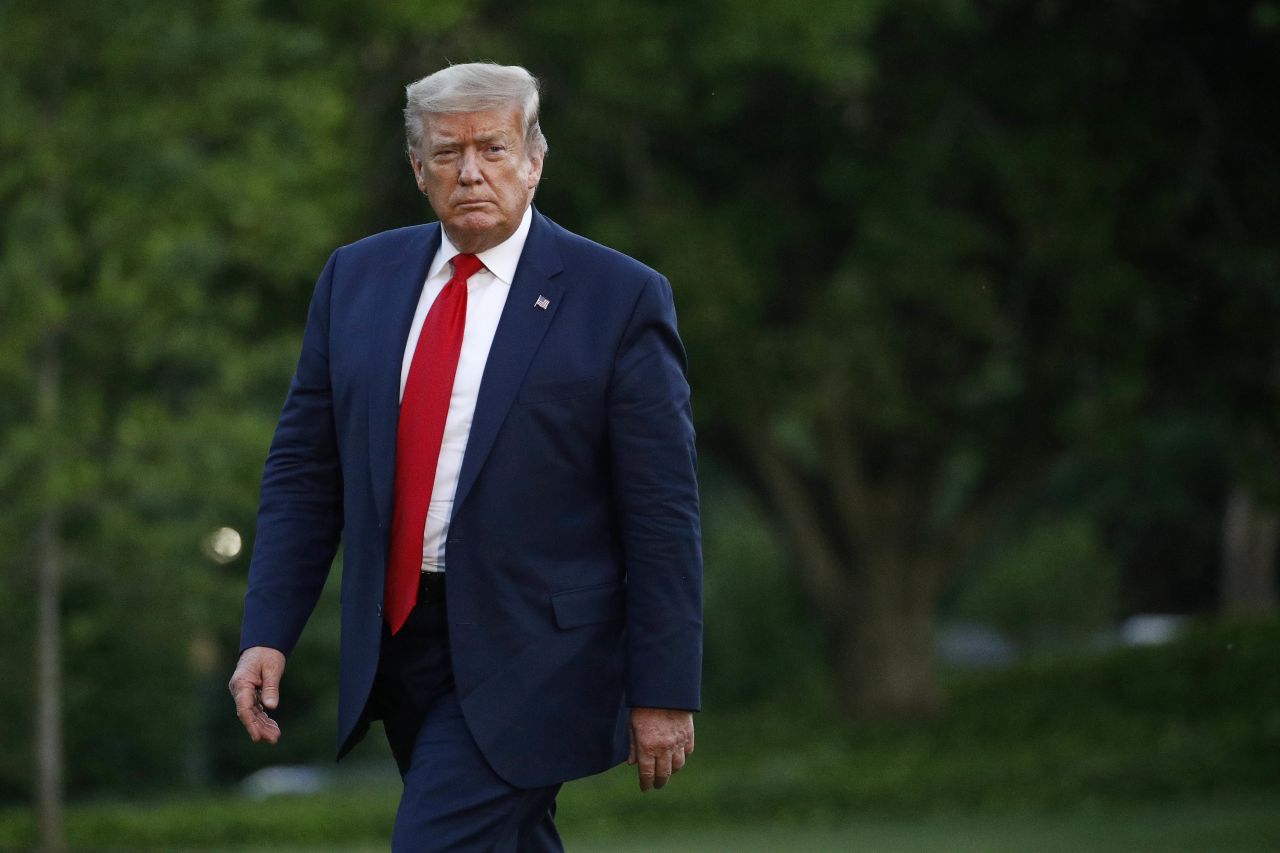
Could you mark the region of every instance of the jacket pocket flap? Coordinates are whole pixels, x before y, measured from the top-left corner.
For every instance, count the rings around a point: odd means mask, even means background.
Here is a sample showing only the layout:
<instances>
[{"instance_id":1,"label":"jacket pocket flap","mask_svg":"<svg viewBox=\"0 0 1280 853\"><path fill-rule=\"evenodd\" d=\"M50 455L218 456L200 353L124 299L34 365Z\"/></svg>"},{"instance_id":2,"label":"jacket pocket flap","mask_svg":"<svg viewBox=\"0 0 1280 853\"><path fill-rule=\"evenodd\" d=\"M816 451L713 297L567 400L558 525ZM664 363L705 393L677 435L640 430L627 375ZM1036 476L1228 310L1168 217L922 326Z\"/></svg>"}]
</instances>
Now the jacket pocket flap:
<instances>
[{"instance_id":1,"label":"jacket pocket flap","mask_svg":"<svg viewBox=\"0 0 1280 853\"><path fill-rule=\"evenodd\" d=\"M566 629L621 618L623 607L623 589L621 583L612 583L604 585L572 590L554 594L551 598L557 626Z\"/></svg>"}]
</instances>

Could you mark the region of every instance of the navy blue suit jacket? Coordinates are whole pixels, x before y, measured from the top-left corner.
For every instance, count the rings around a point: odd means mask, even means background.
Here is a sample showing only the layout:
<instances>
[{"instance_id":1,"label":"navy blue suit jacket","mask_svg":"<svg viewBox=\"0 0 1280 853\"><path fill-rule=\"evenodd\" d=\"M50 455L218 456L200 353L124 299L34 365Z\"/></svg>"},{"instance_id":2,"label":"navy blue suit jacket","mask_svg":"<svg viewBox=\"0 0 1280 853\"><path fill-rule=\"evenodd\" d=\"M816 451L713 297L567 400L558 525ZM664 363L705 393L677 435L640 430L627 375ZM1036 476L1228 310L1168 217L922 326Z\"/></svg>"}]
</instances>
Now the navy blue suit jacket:
<instances>
[{"instance_id":1,"label":"navy blue suit jacket","mask_svg":"<svg viewBox=\"0 0 1280 853\"><path fill-rule=\"evenodd\" d=\"M671 287L664 277L636 261L564 230L536 212L488 357L460 476L446 549L447 603L454 679L467 724L489 763L511 784L531 788L595 773L626 759L628 706L698 709L701 662L701 557L694 443L683 347L677 335ZM379 655L384 577L392 510L400 371L409 328L430 263L441 242L438 223L380 233L335 251L321 274L311 303L300 357L266 462L241 638L242 647L269 646L290 654L316 602L341 539L343 550L338 756L365 734L362 718Z\"/></svg>"}]
</instances>

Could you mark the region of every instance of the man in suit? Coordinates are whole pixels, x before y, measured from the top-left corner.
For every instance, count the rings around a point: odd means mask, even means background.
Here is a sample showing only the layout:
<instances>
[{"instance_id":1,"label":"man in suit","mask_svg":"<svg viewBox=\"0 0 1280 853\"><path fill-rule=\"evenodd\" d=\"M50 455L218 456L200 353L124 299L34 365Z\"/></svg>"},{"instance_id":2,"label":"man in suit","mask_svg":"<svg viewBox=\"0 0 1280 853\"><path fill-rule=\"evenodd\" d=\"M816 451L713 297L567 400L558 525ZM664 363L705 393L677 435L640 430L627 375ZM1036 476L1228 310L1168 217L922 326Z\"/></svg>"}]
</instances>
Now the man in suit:
<instances>
[{"instance_id":1,"label":"man in suit","mask_svg":"<svg viewBox=\"0 0 1280 853\"><path fill-rule=\"evenodd\" d=\"M561 850L553 819L560 784L626 761L637 765L641 789L661 788L693 751L701 665L701 559L693 433L684 361L668 280L636 261L560 228L531 206L546 154L536 81L522 68L476 63L449 67L407 86L406 123L409 163L439 222L380 233L334 251L320 276L308 314L301 355L267 459L241 637L242 654L229 686L249 736L274 743L281 734L268 712L277 707L284 666L319 595L341 537L344 549L338 755L345 754L380 718L405 783L393 834L393 850Z\"/></svg>"}]
</instances>

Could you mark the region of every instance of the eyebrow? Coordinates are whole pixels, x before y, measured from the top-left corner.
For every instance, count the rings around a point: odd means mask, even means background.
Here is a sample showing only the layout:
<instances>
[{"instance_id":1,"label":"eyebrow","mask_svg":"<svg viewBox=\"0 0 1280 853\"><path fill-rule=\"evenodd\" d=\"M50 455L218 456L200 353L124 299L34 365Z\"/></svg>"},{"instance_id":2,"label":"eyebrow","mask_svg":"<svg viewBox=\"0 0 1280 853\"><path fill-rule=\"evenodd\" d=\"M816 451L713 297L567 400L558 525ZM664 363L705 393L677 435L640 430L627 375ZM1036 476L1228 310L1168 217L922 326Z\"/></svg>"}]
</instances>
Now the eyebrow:
<instances>
[{"instance_id":1,"label":"eyebrow","mask_svg":"<svg viewBox=\"0 0 1280 853\"><path fill-rule=\"evenodd\" d=\"M476 134L472 140L479 145L484 145L494 142L500 142L510 145L512 135L503 130ZM457 146L460 142L460 138L455 136L443 136L430 141L427 150L436 150L443 148Z\"/></svg>"}]
</instances>

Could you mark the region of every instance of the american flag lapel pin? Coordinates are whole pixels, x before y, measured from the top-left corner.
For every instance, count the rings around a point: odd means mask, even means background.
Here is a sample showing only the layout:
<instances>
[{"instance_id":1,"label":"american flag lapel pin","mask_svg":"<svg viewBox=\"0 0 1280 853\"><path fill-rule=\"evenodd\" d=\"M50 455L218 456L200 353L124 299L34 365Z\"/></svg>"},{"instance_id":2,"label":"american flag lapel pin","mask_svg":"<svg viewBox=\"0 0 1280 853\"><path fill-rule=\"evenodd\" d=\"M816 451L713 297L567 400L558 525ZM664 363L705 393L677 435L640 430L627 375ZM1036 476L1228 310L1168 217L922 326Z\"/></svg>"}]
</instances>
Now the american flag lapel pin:
<instances>
[{"instance_id":1,"label":"american flag lapel pin","mask_svg":"<svg viewBox=\"0 0 1280 853\"><path fill-rule=\"evenodd\" d=\"M550 304L550 300L545 296L540 294L534 303L536 307L542 310L546 310Z\"/></svg>"}]
</instances>

